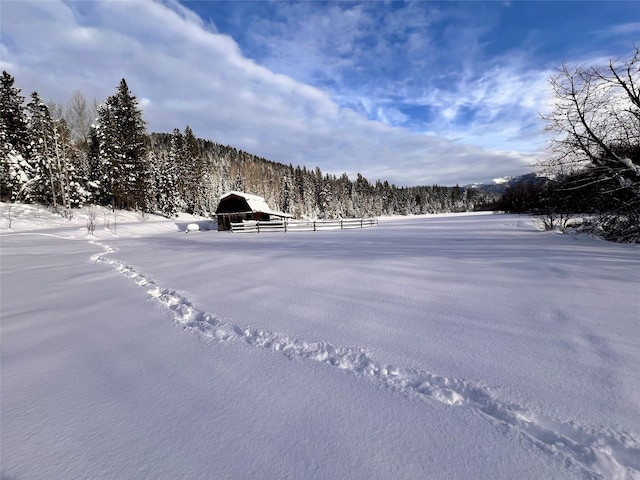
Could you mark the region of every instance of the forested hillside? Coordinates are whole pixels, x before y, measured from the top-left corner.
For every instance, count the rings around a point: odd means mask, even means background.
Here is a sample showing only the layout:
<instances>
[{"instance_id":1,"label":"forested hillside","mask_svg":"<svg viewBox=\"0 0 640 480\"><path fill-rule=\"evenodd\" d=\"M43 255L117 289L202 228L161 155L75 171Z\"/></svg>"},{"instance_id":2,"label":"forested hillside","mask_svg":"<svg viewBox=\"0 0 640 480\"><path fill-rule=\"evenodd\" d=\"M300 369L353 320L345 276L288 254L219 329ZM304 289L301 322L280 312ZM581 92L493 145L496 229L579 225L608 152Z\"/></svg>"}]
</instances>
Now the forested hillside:
<instances>
[{"instance_id":1,"label":"forested hillside","mask_svg":"<svg viewBox=\"0 0 640 480\"><path fill-rule=\"evenodd\" d=\"M177 128L171 133L148 133L139 103L123 79L114 94L99 105L95 100L92 106L79 91L73 92L67 106L45 101L35 92L26 101L12 76L5 71L0 80L0 198L6 201L40 203L63 210L90 204L103 205L173 216L179 211L208 216L214 212L221 195L231 190L243 191L263 196L273 208L290 213L295 217L328 218L469 211L495 200L496 194L458 187L427 186L399 187L382 180L371 182L359 174L354 181L345 174L338 176L322 172L318 167L294 166L267 160L229 146L197 138L188 126L181 130Z\"/></svg>"}]
</instances>

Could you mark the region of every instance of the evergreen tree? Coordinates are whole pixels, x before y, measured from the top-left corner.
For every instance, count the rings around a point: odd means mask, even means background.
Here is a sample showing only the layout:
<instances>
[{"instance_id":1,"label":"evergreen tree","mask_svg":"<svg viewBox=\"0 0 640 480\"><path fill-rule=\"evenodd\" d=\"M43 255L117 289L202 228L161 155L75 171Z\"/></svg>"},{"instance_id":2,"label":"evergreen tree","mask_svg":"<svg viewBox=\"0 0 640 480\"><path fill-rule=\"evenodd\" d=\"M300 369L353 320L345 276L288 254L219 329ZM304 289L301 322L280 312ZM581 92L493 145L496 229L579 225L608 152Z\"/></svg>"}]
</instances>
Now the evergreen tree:
<instances>
[{"instance_id":1,"label":"evergreen tree","mask_svg":"<svg viewBox=\"0 0 640 480\"><path fill-rule=\"evenodd\" d=\"M33 196L32 200L41 202L47 205L51 205L56 209L62 196L61 179L61 172L56 160L56 153L57 134L47 106L35 91L31 96L31 100L27 105L27 111L29 116L28 127L28 160L34 172Z\"/></svg>"},{"instance_id":2,"label":"evergreen tree","mask_svg":"<svg viewBox=\"0 0 640 480\"><path fill-rule=\"evenodd\" d=\"M27 148L27 119L23 109L24 97L19 93L22 91L14 86L15 79L4 70L0 79L0 146L3 154L12 150L25 157Z\"/></svg>"},{"instance_id":3,"label":"evergreen tree","mask_svg":"<svg viewBox=\"0 0 640 480\"><path fill-rule=\"evenodd\" d=\"M4 70L0 79L0 198L9 198L13 200L24 199L23 195L30 187L33 177L33 172L26 160L27 146L27 120L23 108L24 98L20 93L20 89L14 87L15 79Z\"/></svg>"},{"instance_id":4,"label":"evergreen tree","mask_svg":"<svg viewBox=\"0 0 640 480\"><path fill-rule=\"evenodd\" d=\"M187 205L190 194L189 192L188 171L188 162L185 157L184 142L183 136L179 129L175 128L171 134L168 155L166 162L166 167L174 170L176 174L175 183L175 187L176 203L182 211L188 211Z\"/></svg>"},{"instance_id":5,"label":"evergreen tree","mask_svg":"<svg viewBox=\"0 0 640 480\"><path fill-rule=\"evenodd\" d=\"M101 177L100 150L100 144L96 127L92 125L90 129L88 142L85 153L87 173L85 178L90 201L95 203L104 205L109 203L109 199L105 197L100 181Z\"/></svg>"},{"instance_id":6,"label":"evergreen tree","mask_svg":"<svg viewBox=\"0 0 640 480\"><path fill-rule=\"evenodd\" d=\"M240 192L244 192L245 187L244 184L244 179L240 173L239 172L236 176L234 187L234 190Z\"/></svg>"},{"instance_id":7,"label":"evergreen tree","mask_svg":"<svg viewBox=\"0 0 640 480\"><path fill-rule=\"evenodd\" d=\"M95 183L97 189L97 182L99 182L100 176L100 145L97 130L95 126L91 126L88 139L89 137L86 153L87 179L91 182Z\"/></svg>"},{"instance_id":8,"label":"evergreen tree","mask_svg":"<svg viewBox=\"0 0 640 480\"><path fill-rule=\"evenodd\" d=\"M281 211L289 213L293 213L295 208L295 194L291 179L288 174L285 174L282 179L281 193L280 206Z\"/></svg>"},{"instance_id":9,"label":"evergreen tree","mask_svg":"<svg viewBox=\"0 0 640 480\"><path fill-rule=\"evenodd\" d=\"M100 179L103 196L109 200L113 207L141 210L144 212L148 210L151 191L151 175L149 161L146 149L146 127L136 97L131 94L125 80L122 79L115 95L108 97L104 104L98 108L98 117L97 134L99 142L99 156L101 175Z\"/></svg>"},{"instance_id":10,"label":"evergreen tree","mask_svg":"<svg viewBox=\"0 0 640 480\"><path fill-rule=\"evenodd\" d=\"M171 136L169 151L169 161L176 166L176 186L179 196L179 204L181 209L189 213L206 214L209 202L208 193L212 187L209 183L205 184L206 173L205 168L205 161L201 152L198 140L188 125L183 134L176 127ZM213 181L209 177L208 182Z\"/></svg>"},{"instance_id":11,"label":"evergreen tree","mask_svg":"<svg viewBox=\"0 0 640 480\"><path fill-rule=\"evenodd\" d=\"M201 173L202 162L200 149L198 141L193 132L191 128L187 125L184 132L184 149L187 157L196 160L196 172Z\"/></svg>"},{"instance_id":12,"label":"evergreen tree","mask_svg":"<svg viewBox=\"0 0 640 480\"><path fill-rule=\"evenodd\" d=\"M162 153L155 153L153 157L152 166L154 180L155 208L163 215L170 217L174 217L178 212L178 203L179 197L177 189L177 167L175 162Z\"/></svg>"}]
</instances>

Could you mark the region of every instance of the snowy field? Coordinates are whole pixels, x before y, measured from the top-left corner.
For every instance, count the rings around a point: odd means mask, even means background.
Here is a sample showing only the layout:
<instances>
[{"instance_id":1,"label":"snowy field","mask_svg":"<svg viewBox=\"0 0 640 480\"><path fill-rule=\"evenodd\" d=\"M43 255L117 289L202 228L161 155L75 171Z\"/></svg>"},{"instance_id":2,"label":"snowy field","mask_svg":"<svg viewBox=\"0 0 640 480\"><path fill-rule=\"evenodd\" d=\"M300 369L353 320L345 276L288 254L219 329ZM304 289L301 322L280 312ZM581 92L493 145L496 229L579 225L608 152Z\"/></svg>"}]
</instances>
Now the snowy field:
<instances>
[{"instance_id":1,"label":"snowy field","mask_svg":"<svg viewBox=\"0 0 640 480\"><path fill-rule=\"evenodd\" d=\"M67 220L36 207L1 205L1 480L62 479L640 479L640 248L539 230L531 218L506 215L460 215L381 219L378 227L342 231L240 234L208 230L184 234L191 221L208 228L209 222L184 215L171 220L97 209L95 236L87 236L86 210Z\"/></svg>"}]
</instances>

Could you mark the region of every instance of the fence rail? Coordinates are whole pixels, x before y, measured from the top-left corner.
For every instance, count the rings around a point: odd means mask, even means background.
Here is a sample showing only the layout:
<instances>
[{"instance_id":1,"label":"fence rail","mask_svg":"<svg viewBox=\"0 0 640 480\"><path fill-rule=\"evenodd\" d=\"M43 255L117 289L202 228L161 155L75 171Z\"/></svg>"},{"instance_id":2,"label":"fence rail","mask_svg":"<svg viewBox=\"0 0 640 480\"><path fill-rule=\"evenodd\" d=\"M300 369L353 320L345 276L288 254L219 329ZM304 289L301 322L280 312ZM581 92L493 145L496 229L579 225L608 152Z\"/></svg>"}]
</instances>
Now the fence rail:
<instances>
[{"instance_id":1,"label":"fence rail","mask_svg":"<svg viewBox=\"0 0 640 480\"><path fill-rule=\"evenodd\" d=\"M237 232L256 233L276 231L282 231L286 232L293 231L310 231L361 228L378 225L378 220L375 218L359 218L357 219L320 220L310 221L255 221L231 222L231 232Z\"/></svg>"}]
</instances>

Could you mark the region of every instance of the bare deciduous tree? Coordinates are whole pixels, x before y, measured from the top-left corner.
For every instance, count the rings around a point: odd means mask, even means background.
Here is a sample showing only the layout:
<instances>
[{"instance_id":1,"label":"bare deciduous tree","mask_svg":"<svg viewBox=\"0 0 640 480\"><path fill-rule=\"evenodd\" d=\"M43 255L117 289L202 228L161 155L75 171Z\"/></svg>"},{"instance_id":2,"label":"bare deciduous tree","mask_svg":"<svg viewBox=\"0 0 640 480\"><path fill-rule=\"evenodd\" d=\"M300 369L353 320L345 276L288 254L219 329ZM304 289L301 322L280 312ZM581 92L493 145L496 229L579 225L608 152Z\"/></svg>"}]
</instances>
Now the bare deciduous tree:
<instances>
[{"instance_id":1,"label":"bare deciduous tree","mask_svg":"<svg viewBox=\"0 0 640 480\"><path fill-rule=\"evenodd\" d=\"M91 106L85 97L79 90L75 90L72 94L66 109L66 115L67 123L72 133L74 140L84 142L88 142L92 122L94 122L97 115L97 107L95 99Z\"/></svg>"},{"instance_id":2,"label":"bare deciduous tree","mask_svg":"<svg viewBox=\"0 0 640 480\"><path fill-rule=\"evenodd\" d=\"M93 236L95 231L96 224L97 214L94 208L90 206L87 210L87 234L91 236Z\"/></svg>"},{"instance_id":3,"label":"bare deciduous tree","mask_svg":"<svg viewBox=\"0 0 640 480\"><path fill-rule=\"evenodd\" d=\"M552 149L555 155L549 165L557 172L570 173L587 166L600 167L613 175L617 174L640 178L640 165L628 157L628 147L640 147L640 47L630 61L622 63L611 60L607 67L570 67L563 65L557 74L550 79L555 99L555 109L543 118L548 122L546 130L559 134L552 142Z\"/></svg>"},{"instance_id":4,"label":"bare deciduous tree","mask_svg":"<svg viewBox=\"0 0 640 480\"><path fill-rule=\"evenodd\" d=\"M12 229L12 219L13 221L12 214L13 205L9 203L6 207L7 214L8 228L11 229Z\"/></svg>"},{"instance_id":5,"label":"bare deciduous tree","mask_svg":"<svg viewBox=\"0 0 640 480\"><path fill-rule=\"evenodd\" d=\"M640 48L636 46L634 55L627 61L612 60L605 66L584 66L570 67L564 64L550 80L555 102L553 110L542 118L547 121L547 130L556 134L551 143L552 157L539 165L544 171L559 178L573 178L572 182L564 185L569 189L575 189L577 195L582 190L598 188L601 196L608 197L609 201L600 203L610 210L602 213L625 217L622 224L637 224L640 212Z\"/></svg>"}]
</instances>

